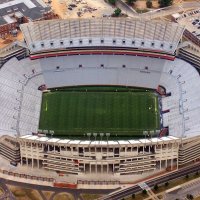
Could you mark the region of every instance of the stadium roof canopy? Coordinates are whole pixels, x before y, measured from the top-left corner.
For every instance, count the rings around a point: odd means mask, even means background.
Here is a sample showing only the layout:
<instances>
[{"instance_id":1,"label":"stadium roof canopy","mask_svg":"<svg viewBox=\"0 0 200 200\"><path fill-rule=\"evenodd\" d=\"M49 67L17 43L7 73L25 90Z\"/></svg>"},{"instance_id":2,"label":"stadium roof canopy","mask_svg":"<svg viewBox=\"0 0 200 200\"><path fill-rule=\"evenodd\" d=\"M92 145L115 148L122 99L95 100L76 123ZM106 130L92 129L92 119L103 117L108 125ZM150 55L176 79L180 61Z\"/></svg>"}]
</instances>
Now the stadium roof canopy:
<instances>
[{"instance_id":1,"label":"stadium roof canopy","mask_svg":"<svg viewBox=\"0 0 200 200\"><path fill-rule=\"evenodd\" d=\"M172 54L174 53L181 38L184 28L175 23L159 21L152 21L133 19L116 19L113 18L109 19L81 19L61 20L39 21L21 25L21 29L24 35L28 47L32 53L43 51L67 48L67 47L94 46L119 46L136 48L147 49L164 52Z\"/></svg>"},{"instance_id":2,"label":"stadium roof canopy","mask_svg":"<svg viewBox=\"0 0 200 200\"><path fill-rule=\"evenodd\" d=\"M129 140L123 141L125 140L107 141L102 141L96 140L98 141L86 140L87 141L81 140L76 140L62 139L54 138L42 137L30 135L23 135L25 136L21 136L20 139L31 140L37 142L44 142L44 141L48 143L58 143L62 145L68 144L72 145L76 145L81 144L79 145L84 145L88 146L88 145L92 146L103 145L107 145L111 146L116 145L123 145L140 144L154 143L161 142L170 141L174 141L172 142L179 140L179 138L173 136L169 136L160 138L142 139L138 140Z\"/></svg>"}]
</instances>

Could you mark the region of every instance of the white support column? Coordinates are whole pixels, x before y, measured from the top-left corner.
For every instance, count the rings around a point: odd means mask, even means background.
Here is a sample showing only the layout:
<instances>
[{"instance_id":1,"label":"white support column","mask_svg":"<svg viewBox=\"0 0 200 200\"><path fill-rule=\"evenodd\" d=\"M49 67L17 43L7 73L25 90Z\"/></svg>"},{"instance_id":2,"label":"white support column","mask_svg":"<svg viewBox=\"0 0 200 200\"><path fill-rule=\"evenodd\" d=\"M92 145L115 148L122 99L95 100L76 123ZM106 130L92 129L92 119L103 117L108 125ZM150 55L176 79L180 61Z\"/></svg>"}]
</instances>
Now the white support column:
<instances>
[{"instance_id":1,"label":"white support column","mask_svg":"<svg viewBox=\"0 0 200 200\"><path fill-rule=\"evenodd\" d=\"M179 160L178 160L179 159L179 156L177 155L177 170L180 168L178 167ZM179 150L179 147L178 147L178 150ZM179 143L178 146L179 146ZM177 144L176 144L177 145ZM176 148L177 148L177 147Z\"/></svg>"},{"instance_id":2,"label":"white support column","mask_svg":"<svg viewBox=\"0 0 200 200\"><path fill-rule=\"evenodd\" d=\"M27 144L25 140L25 150L26 160L26 164L28 167L28 161L27 148Z\"/></svg>"},{"instance_id":3,"label":"white support column","mask_svg":"<svg viewBox=\"0 0 200 200\"><path fill-rule=\"evenodd\" d=\"M19 142L20 146L20 148L21 150L23 145L24 146L23 140L22 142ZM20 153L21 161L21 167L23 164L22 157L22 153Z\"/></svg>"},{"instance_id":4,"label":"white support column","mask_svg":"<svg viewBox=\"0 0 200 200\"><path fill-rule=\"evenodd\" d=\"M144 153L144 144L143 146L143 155Z\"/></svg>"},{"instance_id":5,"label":"white support column","mask_svg":"<svg viewBox=\"0 0 200 200\"><path fill-rule=\"evenodd\" d=\"M162 144L160 144L161 148L160 155L161 155L160 160L160 171L161 169L161 163L163 155L162 154Z\"/></svg>"},{"instance_id":6,"label":"white support column","mask_svg":"<svg viewBox=\"0 0 200 200\"><path fill-rule=\"evenodd\" d=\"M70 147L71 153L72 156L73 154L73 147Z\"/></svg>"},{"instance_id":7,"label":"white support column","mask_svg":"<svg viewBox=\"0 0 200 200\"><path fill-rule=\"evenodd\" d=\"M171 144L171 171L173 168L173 157L174 159L173 153L174 147L173 149L174 145L175 144Z\"/></svg>"},{"instance_id":8,"label":"white support column","mask_svg":"<svg viewBox=\"0 0 200 200\"><path fill-rule=\"evenodd\" d=\"M37 166L39 169L39 143L37 143Z\"/></svg>"},{"instance_id":9,"label":"white support column","mask_svg":"<svg viewBox=\"0 0 200 200\"><path fill-rule=\"evenodd\" d=\"M32 164L32 169L33 167L34 158L33 160L33 154L32 141L31 143L31 156Z\"/></svg>"}]
</instances>

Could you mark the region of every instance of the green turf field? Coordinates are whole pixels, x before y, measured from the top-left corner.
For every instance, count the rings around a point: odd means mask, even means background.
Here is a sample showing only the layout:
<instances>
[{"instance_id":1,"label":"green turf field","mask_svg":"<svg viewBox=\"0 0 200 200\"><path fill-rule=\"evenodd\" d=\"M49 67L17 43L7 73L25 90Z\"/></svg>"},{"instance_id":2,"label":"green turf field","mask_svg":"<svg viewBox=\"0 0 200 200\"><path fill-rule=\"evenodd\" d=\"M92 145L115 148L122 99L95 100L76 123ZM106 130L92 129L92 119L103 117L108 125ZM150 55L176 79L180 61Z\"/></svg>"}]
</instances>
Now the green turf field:
<instances>
[{"instance_id":1,"label":"green turf field","mask_svg":"<svg viewBox=\"0 0 200 200\"><path fill-rule=\"evenodd\" d=\"M131 89L123 87L119 88L113 87L78 87L74 88L64 88L57 91L53 91L43 94L39 128L43 130L54 130L56 136L82 136L88 132L94 133L95 132L99 133L101 132L105 133L108 132L115 136L141 136L144 130L154 130L159 129L160 125L159 121L158 98L152 91L148 91L144 89Z\"/></svg>"}]
</instances>

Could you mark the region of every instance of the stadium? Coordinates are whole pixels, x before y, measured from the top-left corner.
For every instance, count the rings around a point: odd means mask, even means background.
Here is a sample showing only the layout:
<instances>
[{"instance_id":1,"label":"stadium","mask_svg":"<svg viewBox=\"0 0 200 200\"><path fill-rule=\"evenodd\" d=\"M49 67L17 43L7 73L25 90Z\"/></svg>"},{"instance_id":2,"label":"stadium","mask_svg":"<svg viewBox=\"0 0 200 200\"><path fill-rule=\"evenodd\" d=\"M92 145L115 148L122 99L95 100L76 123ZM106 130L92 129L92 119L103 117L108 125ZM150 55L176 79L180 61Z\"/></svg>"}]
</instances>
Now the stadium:
<instances>
[{"instance_id":1,"label":"stadium","mask_svg":"<svg viewBox=\"0 0 200 200\"><path fill-rule=\"evenodd\" d=\"M181 41L184 28L177 24L168 22L127 19L84 19L80 20L61 20L41 21L24 24L20 27L26 40L24 46L29 50L28 57L20 59L13 57L3 65L0 71L1 93L1 115L0 119L1 149L1 156L18 165L51 173L54 181L61 176L67 175L74 178L72 182L76 185L85 181L91 180L100 182L98 175L110 175L109 179L120 183L129 177L145 177L167 170L173 170L199 160L200 150L200 109L199 105L200 97L200 81L198 71L188 62L176 57L176 50Z\"/></svg>"}]
</instances>

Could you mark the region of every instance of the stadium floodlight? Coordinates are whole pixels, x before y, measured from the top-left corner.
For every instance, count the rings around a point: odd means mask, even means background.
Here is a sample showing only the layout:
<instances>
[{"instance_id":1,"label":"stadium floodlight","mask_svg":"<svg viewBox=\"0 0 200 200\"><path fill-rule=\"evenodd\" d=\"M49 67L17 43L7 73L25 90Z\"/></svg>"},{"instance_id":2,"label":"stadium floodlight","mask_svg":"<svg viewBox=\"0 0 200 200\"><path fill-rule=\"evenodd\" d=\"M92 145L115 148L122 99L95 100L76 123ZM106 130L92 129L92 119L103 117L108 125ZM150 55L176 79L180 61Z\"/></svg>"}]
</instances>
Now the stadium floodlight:
<instances>
[{"instance_id":1,"label":"stadium floodlight","mask_svg":"<svg viewBox=\"0 0 200 200\"><path fill-rule=\"evenodd\" d=\"M145 148L146 146L146 136L148 135L148 131L143 131L143 135L145 136Z\"/></svg>"},{"instance_id":2,"label":"stadium floodlight","mask_svg":"<svg viewBox=\"0 0 200 200\"><path fill-rule=\"evenodd\" d=\"M96 142L96 138L98 134L97 133L93 133L94 138L95 136L95 140Z\"/></svg>"},{"instance_id":3,"label":"stadium floodlight","mask_svg":"<svg viewBox=\"0 0 200 200\"><path fill-rule=\"evenodd\" d=\"M155 131L157 136L159 135L160 131L161 130L157 130Z\"/></svg>"},{"instance_id":4,"label":"stadium floodlight","mask_svg":"<svg viewBox=\"0 0 200 200\"><path fill-rule=\"evenodd\" d=\"M110 135L110 133L106 133L106 137L109 137Z\"/></svg>"},{"instance_id":5,"label":"stadium floodlight","mask_svg":"<svg viewBox=\"0 0 200 200\"><path fill-rule=\"evenodd\" d=\"M91 134L92 133L86 133L86 134L88 137L90 141Z\"/></svg>"},{"instance_id":6,"label":"stadium floodlight","mask_svg":"<svg viewBox=\"0 0 200 200\"><path fill-rule=\"evenodd\" d=\"M104 135L104 133L100 133L101 140L101 142Z\"/></svg>"},{"instance_id":7,"label":"stadium floodlight","mask_svg":"<svg viewBox=\"0 0 200 200\"><path fill-rule=\"evenodd\" d=\"M143 135L145 136L145 140L147 135L148 135L148 131L143 131Z\"/></svg>"},{"instance_id":8,"label":"stadium floodlight","mask_svg":"<svg viewBox=\"0 0 200 200\"><path fill-rule=\"evenodd\" d=\"M143 131L143 135L147 135L148 133L148 131Z\"/></svg>"},{"instance_id":9,"label":"stadium floodlight","mask_svg":"<svg viewBox=\"0 0 200 200\"><path fill-rule=\"evenodd\" d=\"M149 132L152 139L152 134L153 136L155 132L156 131L152 130Z\"/></svg>"},{"instance_id":10,"label":"stadium floodlight","mask_svg":"<svg viewBox=\"0 0 200 200\"><path fill-rule=\"evenodd\" d=\"M49 131L47 130L43 130L44 135L45 134L48 134Z\"/></svg>"},{"instance_id":11,"label":"stadium floodlight","mask_svg":"<svg viewBox=\"0 0 200 200\"><path fill-rule=\"evenodd\" d=\"M110 133L106 133L107 140L108 142L108 137L110 137Z\"/></svg>"},{"instance_id":12,"label":"stadium floodlight","mask_svg":"<svg viewBox=\"0 0 200 200\"><path fill-rule=\"evenodd\" d=\"M54 130L49 130L50 135L51 134L54 134Z\"/></svg>"},{"instance_id":13,"label":"stadium floodlight","mask_svg":"<svg viewBox=\"0 0 200 200\"><path fill-rule=\"evenodd\" d=\"M51 138L53 136L54 132L54 130L49 130L49 133L51 134Z\"/></svg>"}]
</instances>

